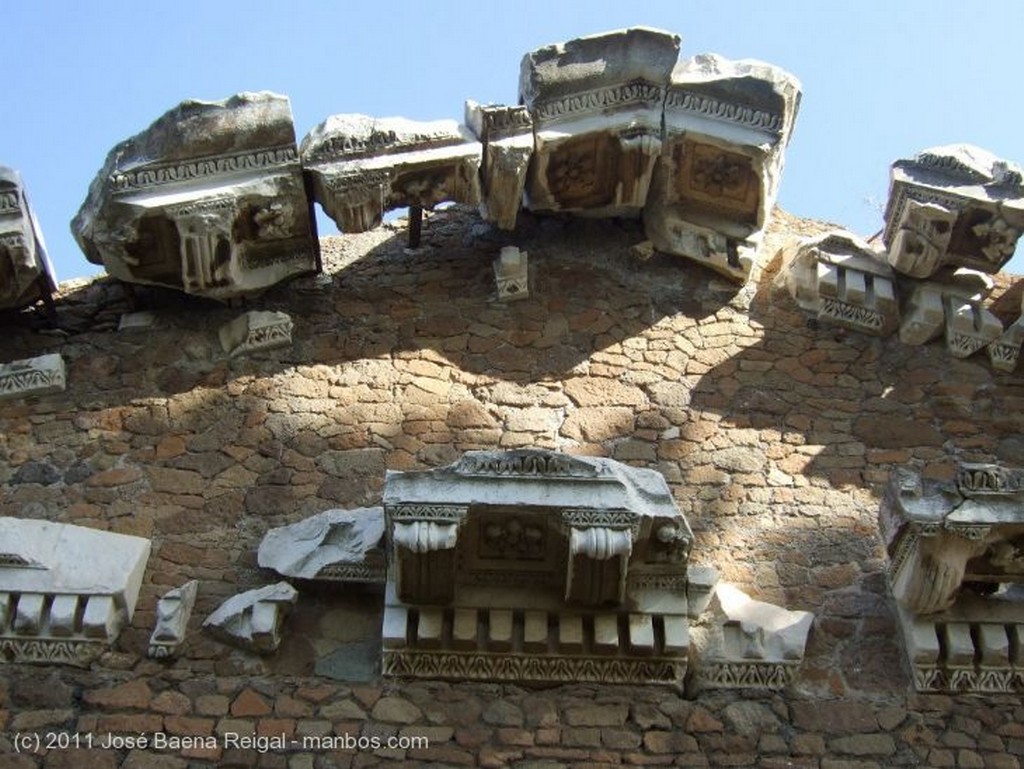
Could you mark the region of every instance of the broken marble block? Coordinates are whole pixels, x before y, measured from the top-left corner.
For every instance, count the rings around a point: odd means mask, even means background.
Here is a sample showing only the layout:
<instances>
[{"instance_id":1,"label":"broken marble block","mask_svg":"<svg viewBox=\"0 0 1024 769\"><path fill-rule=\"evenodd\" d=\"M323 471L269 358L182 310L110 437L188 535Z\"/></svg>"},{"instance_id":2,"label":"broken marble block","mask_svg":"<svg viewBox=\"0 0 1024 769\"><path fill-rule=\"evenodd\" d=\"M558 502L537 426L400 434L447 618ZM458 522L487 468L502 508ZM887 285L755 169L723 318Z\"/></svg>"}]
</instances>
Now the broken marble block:
<instances>
[{"instance_id":1,"label":"broken marble block","mask_svg":"<svg viewBox=\"0 0 1024 769\"><path fill-rule=\"evenodd\" d=\"M916 470L900 469L893 474L879 508L879 525L889 560L887 572L889 585L897 604L904 644L913 671L915 688L922 691L1024 692L1021 670L1024 665L1024 594L1024 469L985 463L962 463L953 481L932 480Z\"/></svg>"},{"instance_id":2,"label":"broken marble block","mask_svg":"<svg viewBox=\"0 0 1024 769\"><path fill-rule=\"evenodd\" d=\"M698 646L697 678L701 685L710 688L736 688L781 689L793 682L798 668L804 657L806 642L815 615L806 611L792 611L764 602L755 600L734 586L720 582L715 588L708 610L710 616L705 636Z\"/></svg>"},{"instance_id":3,"label":"broken marble block","mask_svg":"<svg viewBox=\"0 0 1024 769\"><path fill-rule=\"evenodd\" d=\"M219 337L222 348L230 357L287 346L291 344L293 323L289 315L279 311L250 311L221 327L219 331Z\"/></svg>"},{"instance_id":4,"label":"broken marble block","mask_svg":"<svg viewBox=\"0 0 1024 769\"><path fill-rule=\"evenodd\" d=\"M378 118L355 114L332 115L314 128L301 142L302 163L311 180L314 197L343 232L363 232L380 224L384 213L397 208L413 206L429 209L442 202L451 201L475 206L480 203L479 171L481 158L481 145L466 128L451 120L417 122L398 117Z\"/></svg>"},{"instance_id":5,"label":"broken marble block","mask_svg":"<svg viewBox=\"0 0 1024 769\"><path fill-rule=\"evenodd\" d=\"M969 305L981 307L981 302L991 293L995 282L986 274L975 270L964 268L951 269L947 268L940 271L927 281L916 282L911 290L903 310L899 336L902 343L912 345L925 344L940 335L947 327L946 321L947 309ZM954 326L954 339L958 330L968 331L961 322Z\"/></svg>"},{"instance_id":6,"label":"broken marble block","mask_svg":"<svg viewBox=\"0 0 1024 769\"><path fill-rule=\"evenodd\" d=\"M284 581L236 595L224 601L203 623L203 629L223 642L261 654L272 654L280 645L282 625L287 615L297 600L298 592L289 584Z\"/></svg>"},{"instance_id":7,"label":"broken marble block","mask_svg":"<svg viewBox=\"0 0 1024 769\"><path fill-rule=\"evenodd\" d=\"M522 60L519 85L519 102L528 109L534 124L535 146L527 177L527 206L534 211L547 212L566 211L601 216L638 216L646 201L655 163L662 150L662 108L669 79L678 55L681 40L677 35L654 29L638 27L584 37L530 51Z\"/></svg>"},{"instance_id":8,"label":"broken marble block","mask_svg":"<svg viewBox=\"0 0 1024 769\"><path fill-rule=\"evenodd\" d=\"M33 358L20 360L0 365L0 400L60 392L65 391L66 381L65 365L61 354L52 353Z\"/></svg>"},{"instance_id":9,"label":"broken marble block","mask_svg":"<svg viewBox=\"0 0 1024 769\"><path fill-rule=\"evenodd\" d=\"M777 195L787 147L799 107L802 87L797 79L778 67L755 60L729 60L714 54L704 54L679 63L672 73L664 108L665 135L644 213L646 235L660 252L687 257L743 284L751 275Z\"/></svg>"},{"instance_id":10,"label":"broken marble block","mask_svg":"<svg viewBox=\"0 0 1024 769\"><path fill-rule=\"evenodd\" d=\"M1006 372L1012 372L1016 370L1019 359L1021 348L1024 343L1024 315L1005 330L998 339L988 345L987 350L992 366L998 370Z\"/></svg>"},{"instance_id":11,"label":"broken marble block","mask_svg":"<svg viewBox=\"0 0 1024 769\"><path fill-rule=\"evenodd\" d=\"M481 194L480 212L483 218L506 230L514 229L522 202L527 172L534 148L533 125L529 112L524 106L482 105L470 100L465 103L465 123L482 144L482 159L480 172Z\"/></svg>"},{"instance_id":12,"label":"broken marble block","mask_svg":"<svg viewBox=\"0 0 1024 769\"><path fill-rule=\"evenodd\" d=\"M496 279L498 299L502 301L510 301L524 299L529 297L528 262L528 253L520 250L513 246L507 246L502 248L493 265Z\"/></svg>"},{"instance_id":13,"label":"broken marble block","mask_svg":"<svg viewBox=\"0 0 1024 769\"><path fill-rule=\"evenodd\" d=\"M947 348L954 357L965 358L994 343L1002 336L1004 330L1001 322L995 315L976 301L964 301L948 295L944 297L945 307L945 337Z\"/></svg>"},{"instance_id":14,"label":"broken marble block","mask_svg":"<svg viewBox=\"0 0 1024 769\"><path fill-rule=\"evenodd\" d=\"M189 293L223 300L260 291L295 275L319 270L319 245L297 151L291 109L287 97L267 92L242 93L219 102L185 101L162 116L146 130L114 147L91 186L87 198L72 222L73 234L90 261L104 266L110 275L128 282L168 286Z\"/></svg>"},{"instance_id":15,"label":"broken marble block","mask_svg":"<svg viewBox=\"0 0 1024 769\"><path fill-rule=\"evenodd\" d=\"M10 518L0 518L0 662L57 663L86 666L115 641L121 630L132 618L150 550L150 541L142 538L47 521Z\"/></svg>"},{"instance_id":16,"label":"broken marble block","mask_svg":"<svg viewBox=\"0 0 1024 769\"><path fill-rule=\"evenodd\" d=\"M175 657L184 642L187 629L198 591L198 581L193 580L168 592L158 600L156 625L149 642L148 657L159 659Z\"/></svg>"},{"instance_id":17,"label":"broken marble block","mask_svg":"<svg viewBox=\"0 0 1024 769\"><path fill-rule=\"evenodd\" d=\"M16 170L0 165L0 309L19 309L29 305L40 299L48 298L57 288L52 266L48 257L39 224L28 200L20 174Z\"/></svg>"},{"instance_id":18,"label":"broken marble block","mask_svg":"<svg viewBox=\"0 0 1024 769\"><path fill-rule=\"evenodd\" d=\"M861 239L848 232L835 231L799 241L784 252L784 271L786 284L795 301L819 320L877 336L888 336L899 328L899 310L894 275L882 256Z\"/></svg>"},{"instance_id":19,"label":"broken marble block","mask_svg":"<svg viewBox=\"0 0 1024 769\"><path fill-rule=\"evenodd\" d=\"M959 144L928 149L909 159L898 160L892 164L883 240L888 250L889 263L898 271L915 278L928 278L943 266L962 266L994 274L1013 256L1019 236L1024 229L1024 172L1016 165L999 159L987 151L971 145Z\"/></svg>"},{"instance_id":20,"label":"broken marble block","mask_svg":"<svg viewBox=\"0 0 1024 769\"><path fill-rule=\"evenodd\" d=\"M336 509L326 511L293 524L272 529L263 537L258 552L259 567L272 569L284 576L315 580L364 583L384 583L386 576L386 564L383 545L384 515L382 507L346 510Z\"/></svg>"}]
</instances>

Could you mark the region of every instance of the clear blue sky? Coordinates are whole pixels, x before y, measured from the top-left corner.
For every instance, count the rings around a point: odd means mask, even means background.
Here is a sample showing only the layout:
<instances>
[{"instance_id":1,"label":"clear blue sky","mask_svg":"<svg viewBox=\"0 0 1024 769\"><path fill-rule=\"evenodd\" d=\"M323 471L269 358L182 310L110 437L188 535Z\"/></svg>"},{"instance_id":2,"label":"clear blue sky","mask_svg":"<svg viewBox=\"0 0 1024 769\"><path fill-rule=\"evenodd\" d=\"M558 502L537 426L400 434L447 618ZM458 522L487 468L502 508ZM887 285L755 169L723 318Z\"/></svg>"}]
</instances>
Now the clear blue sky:
<instances>
[{"instance_id":1,"label":"clear blue sky","mask_svg":"<svg viewBox=\"0 0 1024 769\"><path fill-rule=\"evenodd\" d=\"M656 26L682 35L682 56L713 51L732 58L758 58L786 68L803 82L804 94L783 177L779 203L795 214L830 220L867 237L881 228L890 161L932 146L957 142L975 143L1007 159L1024 163L1024 119L1020 58L1024 1L997 0L981 3L923 0L837 2L782 0L619 0L615 2L398 2L180 0L176 2L37 0L5 3L0 163L22 171L60 280L97 273L71 239L68 225L110 148L185 98L220 99L242 90L271 90L290 96L298 139L329 114L348 112L427 119L461 118L464 99L515 104L520 59L528 50L574 37L632 25ZM1024 256L1017 255L1009 268L1024 274ZM332 222L321 233L336 232Z\"/></svg>"}]
</instances>

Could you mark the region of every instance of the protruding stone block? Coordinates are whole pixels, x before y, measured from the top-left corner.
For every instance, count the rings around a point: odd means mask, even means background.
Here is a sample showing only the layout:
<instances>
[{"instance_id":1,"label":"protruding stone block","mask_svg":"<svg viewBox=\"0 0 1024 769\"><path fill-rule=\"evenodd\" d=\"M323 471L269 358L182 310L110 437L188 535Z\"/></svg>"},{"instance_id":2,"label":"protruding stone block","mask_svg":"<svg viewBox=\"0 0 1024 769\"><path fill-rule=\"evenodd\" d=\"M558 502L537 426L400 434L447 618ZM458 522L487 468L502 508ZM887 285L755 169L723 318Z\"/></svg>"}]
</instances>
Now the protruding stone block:
<instances>
[{"instance_id":1,"label":"protruding stone block","mask_svg":"<svg viewBox=\"0 0 1024 769\"><path fill-rule=\"evenodd\" d=\"M848 232L836 231L824 235L799 241L784 252L784 271L786 284L795 301L819 320L877 336L887 336L895 332L899 325L899 308L894 277L891 269L880 254L858 237Z\"/></svg>"},{"instance_id":2,"label":"protruding stone block","mask_svg":"<svg viewBox=\"0 0 1024 769\"><path fill-rule=\"evenodd\" d=\"M528 253L520 250L513 246L506 246L501 249L499 256L494 263L494 269L497 286L498 299L502 301L511 301L529 298Z\"/></svg>"},{"instance_id":3,"label":"protruding stone block","mask_svg":"<svg viewBox=\"0 0 1024 769\"><path fill-rule=\"evenodd\" d=\"M888 261L898 271L915 278L928 278L945 265L967 267L994 274L1011 258L1024 225L1024 175L1019 167L972 145L960 144L927 149L911 159L899 159L892 165L889 198L885 214L884 242L888 249Z\"/></svg>"},{"instance_id":4,"label":"protruding stone block","mask_svg":"<svg viewBox=\"0 0 1024 769\"><path fill-rule=\"evenodd\" d=\"M485 220L495 222L499 228L507 230L514 229L522 202L527 172L534 147L533 125L529 112L522 106L482 105L467 100L465 107L465 123L482 144L481 187L481 215Z\"/></svg>"},{"instance_id":5,"label":"protruding stone block","mask_svg":"<svg viewBox=\"0 0 1024 769\"><path fill-rule=\"evenodd\" d=\"M116 639L122 628L131 621L150 549L150 542L146 539L46 521L0 518L0 662L61 663L86 666Z\"/></svg>"},{"instance_id":6,"label":"protruding stone block","mask_svg":"<svg viewBox=\"0 0 1024 769\"><path fill-rule=\"evenodd\" d=\"M64 361L60 354L52 353L29 359L20 360L0 365L0 400L61 392L65 390L66 378Z\"/></svg>"},{"instance_id":7,"label":"protruding stone block","mask_svg":"<svg viewBox=\"0 0 1024 769\"><path fill-rule=\"evenodd\" d=\"M292 341L291 335L293 326L290 316L281 311L250 311L221 327L218 333L222 349L232 357L259 351L274 349L290 345Z\"/></svg>"},{"instance_id":8,"label":"protruding stone block","mask_svg":"<svg viewBox=\"0 0 1024 769\"><path fill-rule=\"evenodd\" d=\"M639 27L584 37L534 50L522 59L518 100L528 109L534 123L535 149L527 179L527 204L532 211L572 211L604 216L638 215L645 204L655 163L662 148L662 110L666 89L679 52L680 37L663 31Z\"/></svg>"},{"instance_id":9,"label":"protruding stone block","mask_svg":"<svg viewBox=\"0 0 1024 769\"><path fill-rule=\"evenodd\" d=\"M386 568L383 546L384 515L381 507L347 510L329 510L293 524L269 530L261 542L258 553L258 562L261 567L273 569L284 576L315 580L370 583L384 583Z\"/></svg>"},{"instance_id":10,"label":"protruding stone block","mask_svg":"<svg viewBox=\"0 0 1024 769\"><path fill-rule=\"evenodd\" d=\"M806 611L791 611L765 602L754 600L731 584L718 583L709 608L709 621L698 649L698 678L703 685L715 688L755 688L780 689L791 683L804 656L806 642L813 620L813 614Z\"/></svg>"},{"instance_id":11,"label":"protruding stone block","mask_svg":"<svg viewBox=\"0 0 1024 769\"><path fill-rule=\"evenodd\" d=\"M479 173L482 146L466 128L451 120L420 122L399 118L376 118L355 114L333 115L314 128L301 142L302 162L311 179L314 197L343 232L362 232L379 225L385 211L411 206L429 209L442 202L451 201L475 206L480 203Z\"/></svg>"},{"instance_id":12,"label":"protruding stone block","mask_svg":"<svg viewBox=\"0 0 1024 769\"><path fill-rule=\"evenodd\" d=\"M1024 315L1004 330L1000 337L988 345L987 351L992 366L1000 371L1011 372L1015 371L1018 364L1021 348L1024 343Z\"/></svg>"},{"instance_id":13,"label":"protruding stone block","mask_svg":"<svg viewBox=\"0 0 1024 769\"><path fill-rule=\"evenodd\" d=\"M910 345L925 344L940 335L947 327L947 311L952 307L959 308L967 304L981 308L981 302L993 290L994 282L987 274L965 268L941 270L931 280L916 283L907 299L899 332L900 342ZM953 340L960 331L969 332L961 321L953 324ZM979 319L989 322L986 314ZM960 347L960 339L954 345ZM947 343L951 337L947 336Z\"/></svg>"},{"instance_id":14,"label":"protruding stone block","mask_svg":"<svg viewBox=\"0 0 1024 769\"><path fill-rule=\"evenodd\" d=\"M149 642L148 657L162 659L176 656L185 640L188 623L192 613L198 590L198 581L192 580L179 587L165 593L157 603L157 621Z\"/></svg>"},{"instance_id":15,"label":"protruding stone block","mask_svg":"<svg viewBox=\"0 0 1024 769\"><path fill-rule=\"evenodd\" d=\"M319 246L298 158L290 105L286 97L267 92L242 93L220 102L186 101L169 111L146 130L114 147L92 185L87 198L72 223L73 234L90 261L104 266L110 275L129 282L166 286L221 300L261 291L294 275L319 270Z\"/></svg>"},{"instance_id":16,"label":"protruding stone block","mask_svg":"<svg viewBox=\"0 0 1024 769\"><path fill-rule=\"evenodd\" d=\"M772 65L752 60L732 61L711 53L678 63L672 73L664 105L664 139L644 213L645 231L658 251L687 257L743 284L751 276L777 194L787 146L800 103L800 84L792 75Z\"/></svg>"},{"instance_id":17,"label":"protruding stone block","mask_svg":"<svg viewBox=\"0 0 1024 769\"><path fill-rule=\"evenodd\" d=\"M282 623L297 599L298 593L287 581L235 595L224 602L203 622L203 628L223 642L262 654L272 654L280 644Z\"/></svg>"},{"instance_id":18,"label":"protruding stone block","mask_svg":"<svg viewBox=\"0 0 1024 769\"><path fill-rule=\"evenodd\" d=\"M961 358L968 357L984 347L996 342L1003 333L1003 326L995 315L976 302L958 300L954 297L946 296L944 300L945 306L945 325L947 349L954 357Z\"/></svg>"},{"instance_id":19,"label":"protruding stone block","mask_svg":"<svg viewBox=\"0 0 1024 769\"><path fill-rule=\"evenodd\" d=\"M56 289L56 281L37 219L29 203L20 174L16 170L0 165L0 309L18 309L50 296Z\"/></svg>"}]
</instances>

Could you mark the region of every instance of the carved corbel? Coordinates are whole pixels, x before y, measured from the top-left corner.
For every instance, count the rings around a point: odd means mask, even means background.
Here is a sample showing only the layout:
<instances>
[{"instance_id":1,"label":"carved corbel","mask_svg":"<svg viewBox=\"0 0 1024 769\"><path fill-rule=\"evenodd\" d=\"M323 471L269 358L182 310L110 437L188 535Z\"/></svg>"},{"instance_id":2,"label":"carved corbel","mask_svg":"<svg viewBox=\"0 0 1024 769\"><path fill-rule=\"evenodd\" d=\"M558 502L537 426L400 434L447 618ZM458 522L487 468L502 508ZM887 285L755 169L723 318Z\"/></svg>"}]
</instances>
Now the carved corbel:
<instances>
[{"instance_id":1,"label":"carved corbel","mask_svg":"<svg viewBox=\"0 0 1024 769\"><path fill-rule=\"evenodd\" d=\"M604 526L573 526L569 527L569 557L567 567L565 601L589 605L620 604L624 602L629 559L632 552L634 533L628 528Z\"/></svg>"},{"instance_id":2,"label":"carved corbel","mask_svg":"<svg viewBox=\"0 0 1024 769\"><path fill-rule=\"evenodd\" d=\"M397 507L389 511L392 523L392 558L396 573L395 583L398 596L403 602L417 604L450 603L454 596L456 549L458 542L458 530L466 515L466 508L434 506L422 507Z\"/></svg>"}]
</instances>

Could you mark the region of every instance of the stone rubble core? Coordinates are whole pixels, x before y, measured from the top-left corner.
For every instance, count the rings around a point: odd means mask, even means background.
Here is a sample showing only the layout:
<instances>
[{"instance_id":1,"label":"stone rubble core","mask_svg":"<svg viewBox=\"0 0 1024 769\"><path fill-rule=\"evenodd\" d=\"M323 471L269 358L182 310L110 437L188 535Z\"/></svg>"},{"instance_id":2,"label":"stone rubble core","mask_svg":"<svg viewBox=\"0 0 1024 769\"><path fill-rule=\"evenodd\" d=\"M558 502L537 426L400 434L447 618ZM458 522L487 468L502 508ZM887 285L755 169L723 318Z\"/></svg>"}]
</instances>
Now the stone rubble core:
<instances>
[{"instance_id":1,"label":"stone rubble core","mask_svg":"<svg viewBox=\"0 0 1024 769\"><path fill-rule=\"evenodd\" d=\"M1023 692L1024 683L1024 594L1020 589L1024 576L1024 469L1008 468L993 464L962 463L954 483L930 480L909 469L895 472L881 503L879 521L889 558L888 574L890 586L897 603L904 643L917 691Z\"/></svg>"},{"instance_id":2,"label":"stone rubble core","mask_svg":"<svg viewBox=\"0 0 1024 769\"><path fill-rule=\"evenodd\" d=\"M417 122L398 117L378 118L355 114L329 116L303 139L300 150L303 166L311 180L313 197L344 233L363 232L379 225L386 211L409 206L431 209L440 202L451 201L476 206L481 202L479 178L481 146L468 129L452 120Z\"/></svg>"},{"instance_id":3,"label":"stone rubble core","mask_svg":"<svg viewBox=\"0 0 1024 769\"><path fill-rule=\"evenodd\" d=\"M752 275L778 192L787 147L799 108L802 87L796 78L778 67L755 60L729 60L714 54L703 54L679 63L672 72L664 104L664 138L643 216L646 234L660 252L683 256L710 267L734 281L744 284Z\"/></svg>"},{"instance_id":4,"label":"stone rubble core","mask_svg":"<svg viewBox=\"0 0 1024 769\"><path fill-rule=\"evenodd\" d=\"M998 318L981 304L993 289L994 281L984 273L967 268L943 269L927 281L915 282L905 305L899 334L901 343L913 345L925 344L944 332L947 349L954 357L965 358L997 340L1004 331Z\"/></svg>"},{"instance_id":5,"label":"stone rubble core","mask_svg":"<svg viewBox=\"0 0 1024 769\"><path fill-rule=\"evenodd\" d=\"M53 522L0 517L0 662L25 663L61 663L86 667L116 640L122 628L131 622L151 546L148 539Z\"/></svg>"},{"instance_id":6,"label":"stone rubble core","mask_svg":"<svg viewBox=\"0 0 1024 769\"><path fill-rule=\"evenodd\" d=\"M62 392L66 389L66 373L63 358L60 354L52 353L28 359L19 360L0 365L0 400Z\"/></svg>"},{"instance_id":7,"label":"stone rubble core","mask_svg":"<svg viewBox=\"0 0 1024 769\"><path fill-rule=\"evenodd\" d=\"M218 334L222 349L232 357L259 351L270 350L291 345L293 324L290 316L284 312L274 311L250 311L220 327Z\"/></svg>"},{"instance_id":8,"label":"stone rubble core","mask_svg":"<svg viewBox=\"0 0 1024 769\"><path fill-rule=\"evenodd\" d=\"M128 282L168 286L188 293L223 300L259 292L290 277L319 270L319 244L296 147L291 110L287 97L267 92L238 94L220 102L186 101L169 111L143 132L113 147L70 228L89 261L104 266L111 276Z\"/></svg>"},{"instance_id":9,"label":"stone rubble core","mask_svg":"<svg viewBox=\"0 0 1024 769\"><path fill-rule=\"evenodd\" d=\"M455 465L428 471L387 473L384 496L389 562L383 629L382 673L391 676L544 682L569 681L681 684L687 669L688 641L686 564L693 535L684 516L677 509L663 477L654 471L628 467L612 460L569 456L549 451L523 450L507 452L469 452Z\"/></svg>"},{"instance_id":10,"label":"stone rubble core","mask_svg":"<svg viewBox=\"0 0 1024 769\"><path fill-rule=\"evenodd\" d=\"M20 174L14 169L0 165L0 309L21 309L41 299L48 299L56 289L56 281L53 268L48 257L39 223L29 203Z\"/></svg>"},{"instance_id":11,"label":"stone rubble core","mask_svg":"<svg viewBox=\"0 0 1024 769\"><path fill-rule=\"evenodd\" d=\"M529 298L529 282L528 253L513 246L507 246L502 248L493 265L495 274L498 300L506 302Z\"/></svg>"},{"instance_id":12,"label":"stone rubble core","mask_svg":"<svg viewBox=\"0 0 1024 769\"><path fill-rule=\"evenodd\" d=\"M898 298L894 275L883 256L858 237L848 232L836 231L797 241L783 251L785 282L792 297L803 309L813 314L818 321L837 325L872 335L886 337L896 332L900 322Z\"/></svg>"},{"instance_id":13,"label":"stone rubble core","mask_svg":"<svg viewBox=\"0 0 1024 769\"><path fill-rule=\"evenodd\" d=\"M203 629L222 642L260 654L270 654L276 651L281 641L282 625L290 610L297 600L298 593L289 583L282 581L277 583L235 595L223 602L203 623Z\"/></svg>"},{"instance_id":14,"label":"stone rubble core","mask_svg":"<svg viewBox=\"0 0 1024 769\"><path fill-rule=\"evenodd\" d=\"M284 576L304 579L364 583L384 583L386 579L386 563L383 543L384 533L384 510L380 507L346 510L336 509L323 512L293 524L269 530L261 542L258 551L259 567L272 569Z\"/></svg>"},{"instance_id":15,"label":"stone rubble core","mask_svg":"<svg viewBox=\"0 0 1024 769\"><path fill-rule=\"evenodd\" d=\"M1024 225L1024 172L1016 165L997 158L986 150L968 144L958 144L924 150L913 158L897 160L892 165L883 239L888 251L889 262L898 271L914 278L928 278L945 265L967 267L994 274L1011 258Z\"/></svg>"},{"instance_id":16,"label":"stone rubble core","mask_svg":"<svg viewBox=\"0 0 1024 769\"><path fill-rule=\"evenodd\" d=\"M150 639L147 654L150 658L160 659L176 657L185 639L188 623L191 616L198 591L198 581L192 580L164 594L157 603L157 615L156 624Z\"/></svg>"},{"instance_id":17,"label":"stone rubble core","mask_svg":"<svg viewBox=\"0 0 1024 769\"><path fill-rule=\"evenodd\" d=\"M792 611L750 598L746 593L727 583L719 583L714 590L708 612L709 616L693 634L693 659L698 685L703 688L730 688L779 690L793 683L798 669L803 660L806 642L815 615L807 611Z\"/></svg>"}]
</instances>

